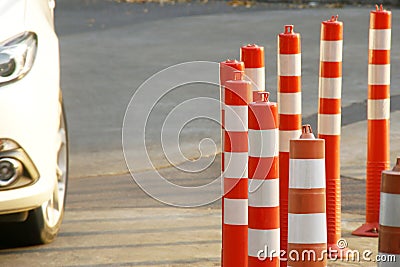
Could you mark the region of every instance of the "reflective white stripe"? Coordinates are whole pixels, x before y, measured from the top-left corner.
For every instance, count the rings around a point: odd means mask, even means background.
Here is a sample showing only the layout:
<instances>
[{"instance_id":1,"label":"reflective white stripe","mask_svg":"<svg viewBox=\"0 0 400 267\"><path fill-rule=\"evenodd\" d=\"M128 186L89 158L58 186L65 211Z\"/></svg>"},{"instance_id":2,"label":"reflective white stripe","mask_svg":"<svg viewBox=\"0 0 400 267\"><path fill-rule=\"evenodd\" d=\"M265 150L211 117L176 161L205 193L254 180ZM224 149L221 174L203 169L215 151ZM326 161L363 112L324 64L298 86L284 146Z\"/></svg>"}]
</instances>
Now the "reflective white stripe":
<instances>
[{"instance_id":1,"label":"reflective white stripe","mask_svg":"<svg viewBox=\"0 0 400 267\"><path fill-rule=\"evenodd\" d=\"M398 194L393 194L381 192L380 197L380 215L379 220L381 225L393 227L400 227L400 195Z\"/></svg>"},{"instance_id":2,"label":"reflective white stripe","mask_svg":"<svg viewBox=\"0 0 400 267\"><path fill-rule=\"evenodd\" d=\"M248 223L248 200L246 199L229 199L225 198L224 201L224 224L235 225L247 225Z\"/></svg>"},{"instance_id":3,"label":"reflective white stripe","mask_svg":"<svg viewBox=\"0 0 400 267\"><path fill-rule=\"evenodd\" d=\"M298 93L278 93L277 97L278 103L278 113L281 114L286 114L290 115L295 114L301 114L301 92L296 92Z\"/></svg>"},{"instance_id":4,"label":"reflective white stripe","mask_svg":"<svg viewBox=\"0 0 400 267\"><path fill-rule=\"evenodd\" d=\"M380 252L378 253L380 262L379 260L377 267L398 267L400 262L400 256L399 254L395 254L385 253Z\"/></svg>"},{"instance_id":5,"label":"reflective white stripe","mask_svg":"<svg viewBox=\"0 0 400 267\"><path fill-rule=\"evenodd\" d=\"M389 119L390 117L390 99L376 99L378 100L369 99L368 102L368 119L373 120L385 119Z\"/></svg>"},{"instance_id":6,"label":"reflective white stripe","mask_svg":"<svg viewBox=\"0 0 400 267\"><path fill-rule=\"evenodd\" d=\"M371 85L390 85L390 64L380 65L369 64L368 67L368 84Z\"/></svg>"},{"instance_id":7,"label":"reflective white stripe","mask_svg":"<svg viewBox=\"0 0 400 267\"><path fill-rule=\"evenodd\" d=\"M255 91L265 91L265 67L261 67L263 68L245 68L244 73L247 77L245 77L246 79L253 83L252 86L252 90Z\"/></svg>"},{"instance_id":8,"label":"reflective white stripe","mask_svg":"<svg viewBox=\"0 0 400 267\"><path fill-rule=\"evenodd\" d=\"M341 62L342 60L342 56L343 40L333 41L327 41L321 40L320 47L320 61L329 62Z\"/></svg>"},{"instance_id":9,"label":"reflective white stripe","mask_svg":"<svg viewBox=\"0 0 400 267\"><path fill-rule=\"evenodd\" d=\"M369 32L369 49L374 50L390 50L391 48L391 29L370 29Z\"/></svg>"},{"instance_id":10,"label":"reflective white stripe","mask_svg":"<svg viewBox=\"0 0 400 267\"><path fill-rule=\"evenodd\" d=\"M280 229L262 230L250 229L249 227L248 232L248 241L249 239L248 248L248 255L254 257L262 256L262 258L279 257L280 253ZM264 253L259 253L261 249Z\"/></svg>"},{"instance_id":11,"label":"reflective white stripe","mask_svg":"<svg viewBox=\"0 0 400 267\"><path fill-rule=\"evenodd\" d=\"M289 188L300 189L325 188L325 159L289 159Z\"/></svg>"},{"instance_id":12,"label":"reflective white stripe","mask_svg":"<svg viewBox=\"0 0 400 267\"><path fill-rule=\"evenodd\" d=\"M294 214L288 213L288 243L301 244L313 244L326 243L327 241L326 215L326 213L304 214Z\"/></svg>"},{"instance_id":13,"label":"reflective white stripe","mask_svg":"<svg viewBox=\"0 0 400 267\"><path fill-rule=\"evenodd\" d=\"M301 54L279 54L278 57L278 69L277 71L279 76L301 76Z\"/></svg>"},{"instance_id":14,"label":"reflective white stripe","mask_svg":"<svg viewBox=\"0 0 400 267\"><path fill-rule=\"evenodd\" d=\"M225 165L224 177L231 178L247 178L248 176L248 168L247 170L248 162L248 153L246 152L224 152L224 167Z\"/></svg>"},{"instance_id":15,"label":"reflective white stripe","mask_svg":"<svg viewBox=\"0 0 400 267\"><path fill-rule=\"evenodd\" d=\"M342 78L341 77L337 78L326 78L320 77L319 80L319 96L320 98L339 99L341 98L342 82Z\"/></svg>"},{"instance_id":16,"label":"reflective white stripe","mask_svg":"<svg viewBox=\"0 0 400 267\"><path fill-rule=\"evenodd\" d=\"M279 155L278 145L279 143L279 134L278 129L264 130L253 130L249 129L248 133L249 143L249 156L256 157L273 157Z\"/></svg>"},{"instance_id":17,"label":"reflective white stripe","mask_svg":"<svg viewBox=\"0 0 400 267\"><path fill-rule=\"evenodd\" d=\"M279 130L279 151L282 152L289 152L290 144L290 140L293 139L297 139L301 136L302 132L302 130L284 131Z\"/></svg>"},{"instance_id":18,"label":"reflective white stripe","mask_svg":"<svg viewBox=\"0 0 400 267\"><path fill-rule=\"evenodd\" d=\"M331 135L340 135L341 131L341 114L318 114L318 134Z\"/></svg>"},{"instance_id":19,"label":"reflective white stripe","mask_svg":"<svg viewBox=\"0 0 400 267\"><path fill-rule=\"evenodd\" d=\"M275 207L279 206L279 179L269 179L265 180L253 179L249 179L248 184L249 182L249 206L254 207Z\"/></svg>"},{"instance_id":20,"label":"reflective white stripe","mask_svg":"<svg viewBox=\"0 0 400 267\"><path fill-rule=\"evenodd\" d=\"M225 105L225 130L227 131L242 132L246 132L248 127L248 107L246 106L237 106Z\"/></svg>"}]
</instances>

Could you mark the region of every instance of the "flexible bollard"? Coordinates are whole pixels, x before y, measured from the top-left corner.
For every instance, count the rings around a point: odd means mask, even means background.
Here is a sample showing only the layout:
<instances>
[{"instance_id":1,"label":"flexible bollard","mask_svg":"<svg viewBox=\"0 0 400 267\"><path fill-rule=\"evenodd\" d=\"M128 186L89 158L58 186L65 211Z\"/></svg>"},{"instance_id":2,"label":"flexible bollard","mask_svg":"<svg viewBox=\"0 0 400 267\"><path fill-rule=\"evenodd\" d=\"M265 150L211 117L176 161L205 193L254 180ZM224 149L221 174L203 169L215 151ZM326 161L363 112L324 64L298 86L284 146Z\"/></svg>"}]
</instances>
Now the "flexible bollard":
<instances>
[{"instance_id":1,"label":"flexible bollard","mask_svg":"<svg viewBox=\"0 0 400 267\"><path fill-rule=\"evenodd\" d=\"M279 125L279 165L280 187L280 240L281 250L287 251L288 221L288 194L289 172L289 143L290 139L297 138L301 135L301 58L300 35L293 32L293 25L286 25L284 33L278 34L278 57L277 62L278 86L278 103ZM286 266L287 262L281 260L281 266Z\"/></svg>"},{"instance_id":2,"label":"flexible bollard","mask_svg":"<svg viewBox=\"0 0 400 267\"><path fill-rule=\"evenodd\" d=\"M326 200L325 195L325 145L323 139L315 139L310 125L304 125L302 134L300 139L292 139L290 142L290 162L289 195L289 220L288 243L288 266L321 267L327 266L326 252L327 248Z\"/></svg>"},{"instance_id":3,"label":"flexible bollard","mask_svg":"<svg viewBox=\"0 0 400 267\"><path fill-rule=\"evenodd\" d=\"M400 157L398 157L395 167L390 171L383 171L382 174L380 213L379 243L378 249L381 260L385 259L386 261L378 262L378 267L398 267L400 262L400 209L399 211L400 203Z\"/></svg>"},{"instance_id":4,"label":"flexible bollard","mask_svg":"<svg viewBox=\"0 0 400 267\"><path fill-rule=\"evenodd\" d=\"M244 71L244 63L240 61L227 59L219 64L220 92L221 114L221 142L222 146L221 161L221 172L223 175L224 169L224 140L225 132L224 125L225 113L224 108L225 98L225 94L224 90L226 81L230 80L234 80L234 71ZM222 226L224 221L224 217L222 213ZM221 262L222 260L222 250L221 252ZM224 233L222 230L222 236ZM223 207L223 202L222 205Z\"/></svg>"},{"instance_id":5,"label":"flexible bollard","mask_svg":"<svg viewBox=\"0 0 400 267\"><path fill-rule=\"evenodd\" d=\"M376 10L370 12L369 49L368 82L368 130L367 163L366 188L366 223L353 232L353 235L373 237L378 237L380 197L381 172L390 167L390 144L389 140L390 122L390 55L391 33L391 12L384 10L381 4L380 8L376 5Z\"/></svg>"},{"instance_id":6,"label":"flexible bollard","mask_svg":"<svg viewBox=\"0 0 400 267\"><path fill-rule=\"evenodd\" d=\"M248 157L249 185L248 224L249 222L248 237L249 241L248 262L249 267L279 267L280 248L279 215L279 177L278 168L279 153L278 119L277 104L269 101L269 92L259 92L260 96L258 101L251 102L248 109L249 115L249 159Z\"/></svg>"},{"instance_id":7,"label":"flexible bollard","mask_svg":"<svg viewBox=\"0 0 400 267\"><path fill-rule=\"evenodd\" d=\"M341 203L340 158L341 111L342 68L343 34L343 23L338 20L338 16L332 16L330 20L321 22L320 62L318 124L318 137L325 140L325 148L326 154L325 158L326 176L327 218L328 248L329 252L328 257L340 258L343 253L338 253L342 250L337 246L337 242L341 239Z\"/></svg>"},{"instance_id":8,"label":"flexible bollard","mask_svg":"<svg viewBox=\"0 0 400 267\"><path fill-rule=\"evenodd\" d=\"M265 91L265 68L264 51L264 47L253 44L249 44L241 47L240 54L240 59L244 62L246 79L249 79L255 86L252 87L253 91L252 96L252 101L255 101L259 99L258 91Z\"/></svg>"},{"instance_id":9,"label":"flexible bollard","mask_svg":"<svg viewBox=\"0 0 400 267\"><path fill-rule=\"evenodd\" d=\"M224 144L224 106L225 99L224 92L224 88L226 81L230 80L234 80L234 72L238 70L239 71L244 71L244 63L240 61L227 59L229 60L224 61L220 63L220 91L221 113L221 127L222 133L221 144ZM221 159L221 165L222 173L224 170L224 155L222 152Z\"/></svg>"},{"instance_id":10,"label":"flexible bollard","mask_svg":"<svg viewBox=\"0 0 400 267\"><path fill-rule=\"evenodd\" d=\"M251 82L243 80L243 72L236 71L234 80L225 82L225 139L224 143L225 165L223 184L223 215L224 219L222 229L223 234L222 243L222 266L227 267L248 266L248 167L248 104L251 97Z\"/></svg>"}]
</instances>

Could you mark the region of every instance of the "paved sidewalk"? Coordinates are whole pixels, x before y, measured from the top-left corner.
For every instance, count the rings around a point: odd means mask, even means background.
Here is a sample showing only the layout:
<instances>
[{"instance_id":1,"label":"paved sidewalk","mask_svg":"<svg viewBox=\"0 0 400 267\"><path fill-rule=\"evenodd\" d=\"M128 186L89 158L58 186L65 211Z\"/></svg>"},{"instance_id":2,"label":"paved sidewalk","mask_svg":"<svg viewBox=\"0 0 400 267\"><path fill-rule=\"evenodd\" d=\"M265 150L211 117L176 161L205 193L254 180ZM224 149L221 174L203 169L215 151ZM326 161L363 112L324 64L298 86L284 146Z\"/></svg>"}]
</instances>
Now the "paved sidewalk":
<instances>
[{"instance_id":1,"label":"paved sidewalk","mask_svg":"<svg viewBox=\"0 0 400 267\"><path fill-rule=\"evenodd\" d=\"M366 167L367 143L367 121L362 121L342 127L341 152L341 175L343 176L360 179L365 179ZM396 157L400 155L400 111L391 112L390 145L390 153L391 167L393 167L396 161Z\"/></svg>"}]
</instances>

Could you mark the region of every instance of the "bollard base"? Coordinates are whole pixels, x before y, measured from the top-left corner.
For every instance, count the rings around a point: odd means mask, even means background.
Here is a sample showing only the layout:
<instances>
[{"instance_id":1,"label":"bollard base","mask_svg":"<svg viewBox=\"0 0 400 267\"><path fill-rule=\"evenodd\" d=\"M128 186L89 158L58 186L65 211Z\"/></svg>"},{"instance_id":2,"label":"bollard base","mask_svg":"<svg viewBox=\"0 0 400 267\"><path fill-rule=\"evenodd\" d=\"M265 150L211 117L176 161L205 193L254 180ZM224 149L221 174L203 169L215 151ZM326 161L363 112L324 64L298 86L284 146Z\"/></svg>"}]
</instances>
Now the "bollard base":
<instances>
[{"instance_id":1,"label":"bollard base","mask_svg":"<svg viewBox=\"0 0 400 267\"><path fill-rule=\"evenodd\" d=\"M379 223L366 223L364 224L354 231L353 230L352 235L367 237L378 237L379 235L378 231L379 229Z\"/></svg>"},{"instance_id":2,"label":"bollard base","mask_svg":"<svg viewBox=\"0 0 400 267\"><path fill-rule=\"evenodd\" d=\"M328 249L327 258L333 260L348 259L349 255L349 248L347 247L347 243L346 241L345 247L339 246L335 243L336 244L328 244Z\"/></svg>"}]
</instances>

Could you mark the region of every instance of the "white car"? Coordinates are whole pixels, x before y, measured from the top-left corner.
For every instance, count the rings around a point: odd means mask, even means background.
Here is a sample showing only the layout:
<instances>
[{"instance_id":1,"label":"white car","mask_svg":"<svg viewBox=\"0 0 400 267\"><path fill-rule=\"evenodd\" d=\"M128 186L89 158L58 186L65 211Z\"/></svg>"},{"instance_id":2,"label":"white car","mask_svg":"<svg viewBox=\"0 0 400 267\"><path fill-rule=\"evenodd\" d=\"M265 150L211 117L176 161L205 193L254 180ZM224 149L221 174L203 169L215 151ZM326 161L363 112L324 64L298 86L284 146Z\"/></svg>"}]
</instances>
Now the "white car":
<instances>
[{"instance_id":1,"label":"white car","mask_svg":"<svg viewBox=\"0 0 400 267\"><path fill-rule=\"evenodd\" d=\"M63 216L67 182L68 160L67 134L60 85L59 43L54 28L54 0L0 0L0 69L0 242L21 245L48 243L54 239L59 231Z\"/></svg>"}]
</instances>

